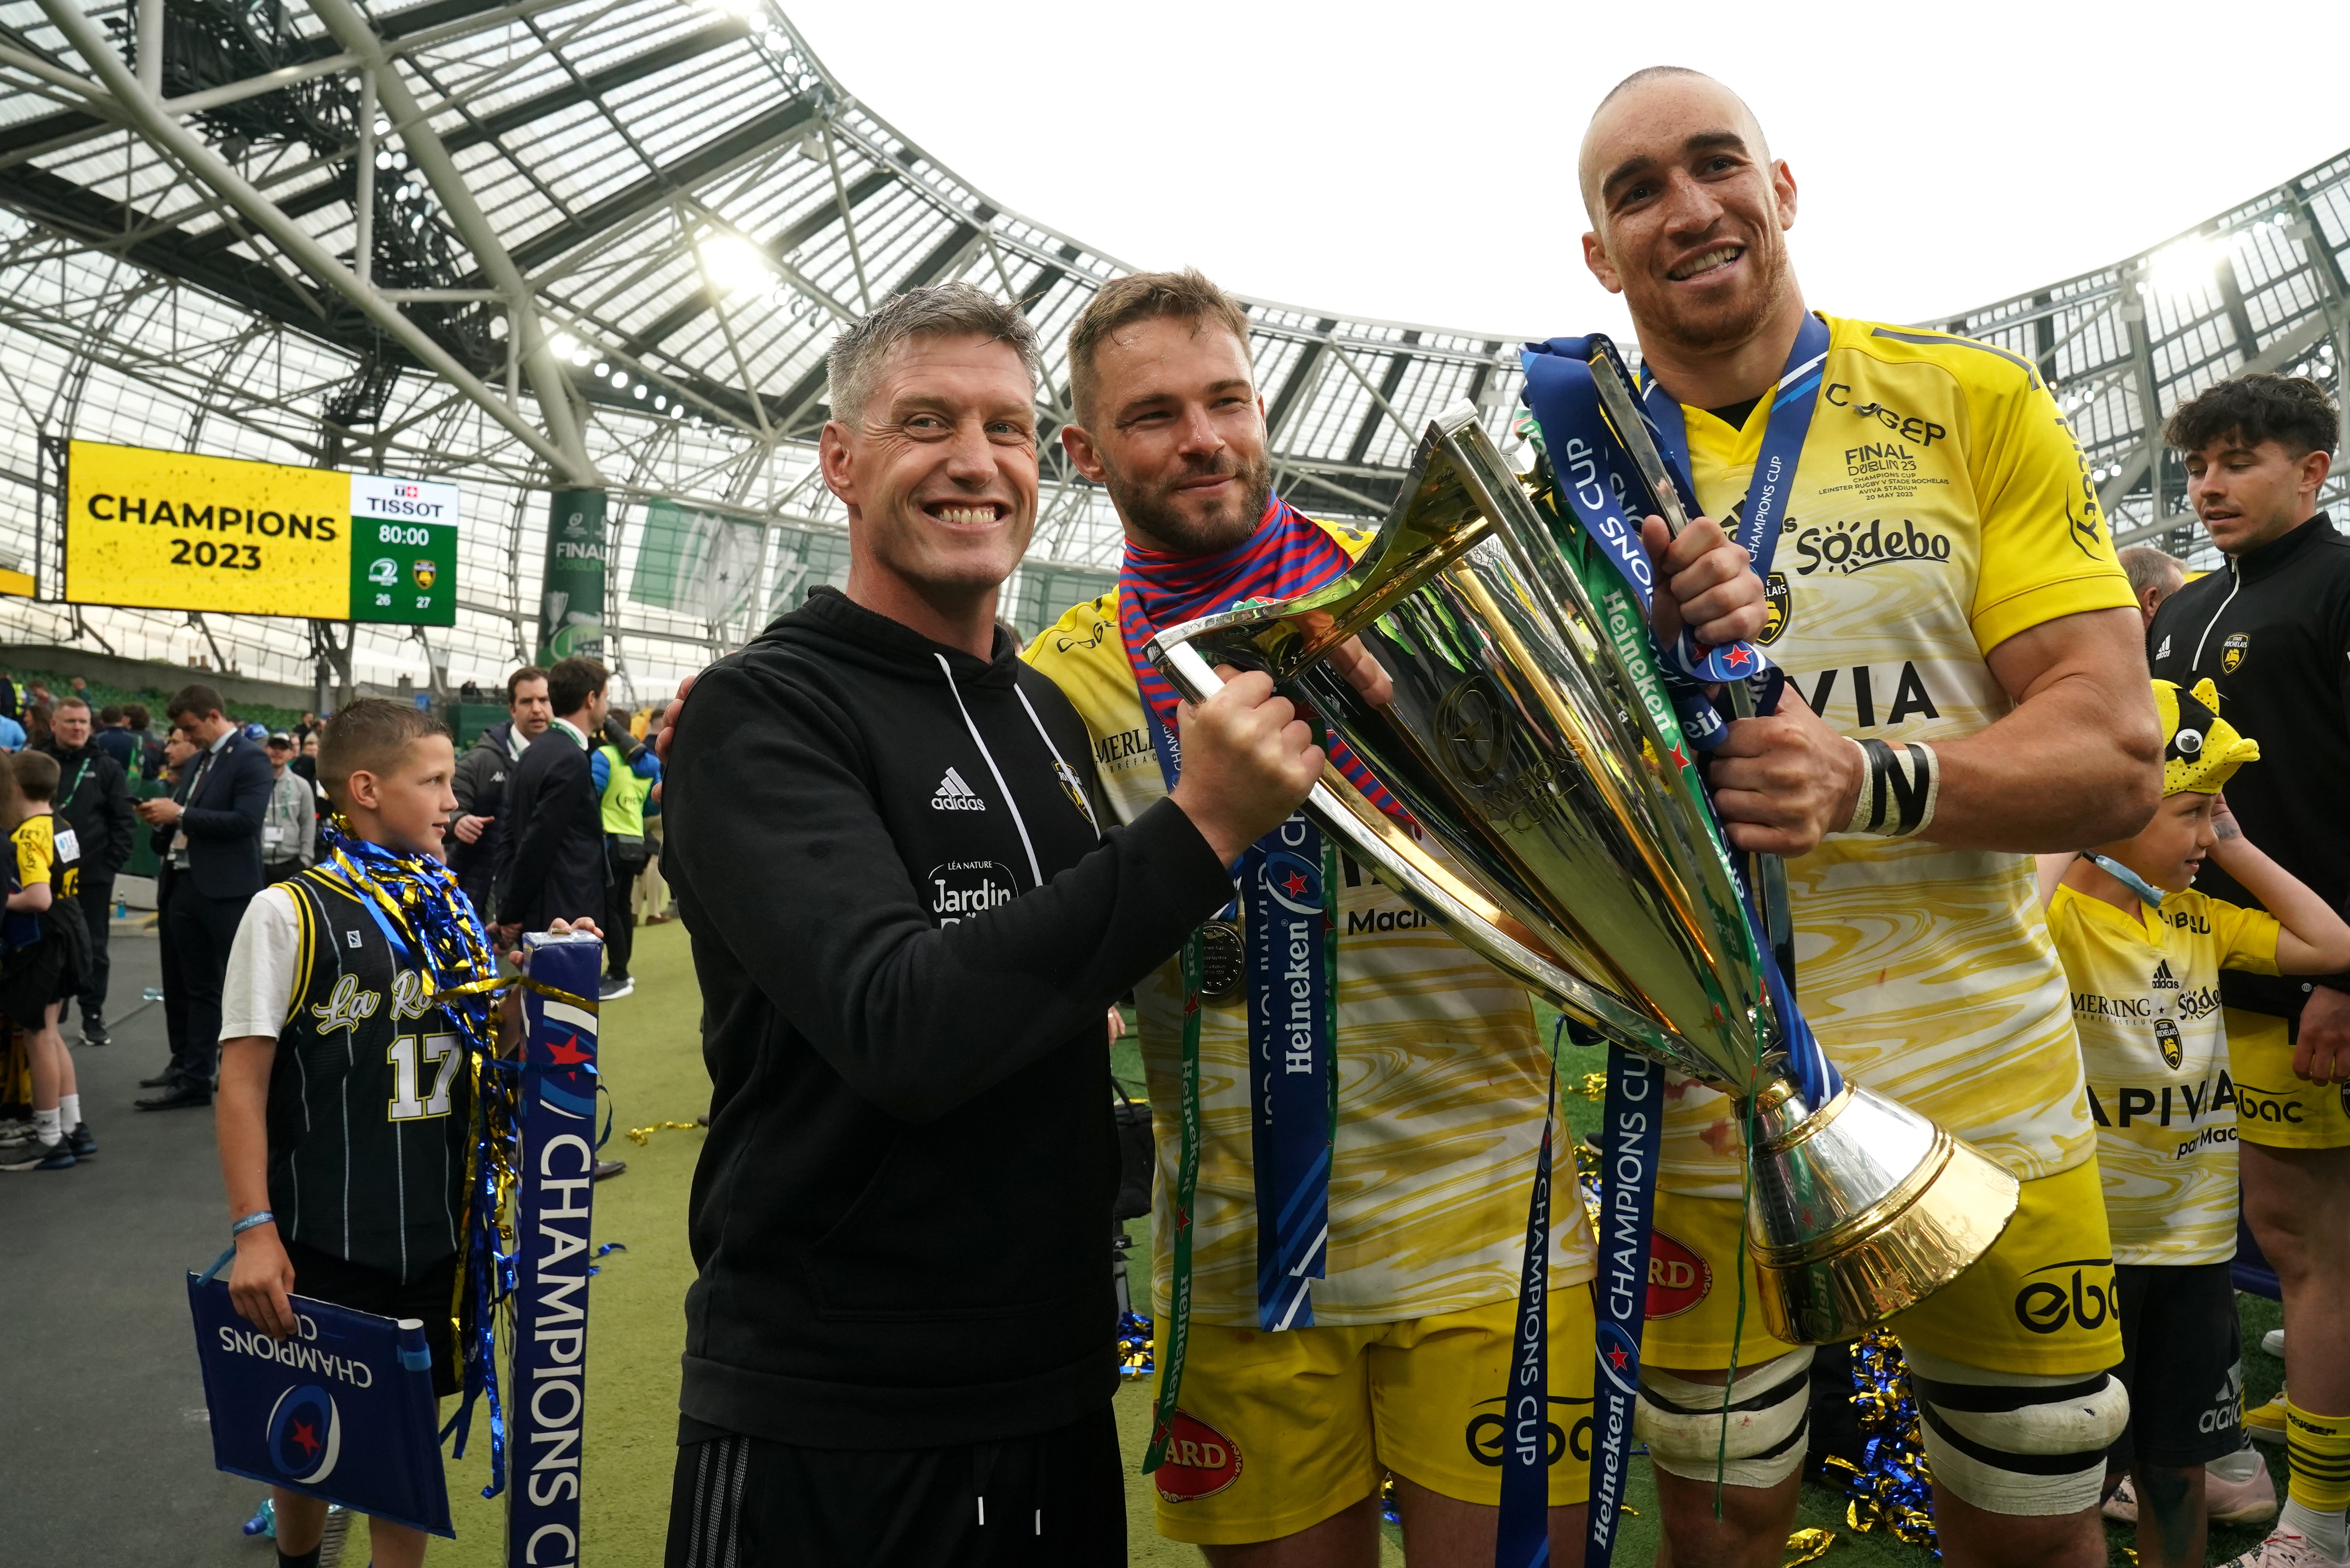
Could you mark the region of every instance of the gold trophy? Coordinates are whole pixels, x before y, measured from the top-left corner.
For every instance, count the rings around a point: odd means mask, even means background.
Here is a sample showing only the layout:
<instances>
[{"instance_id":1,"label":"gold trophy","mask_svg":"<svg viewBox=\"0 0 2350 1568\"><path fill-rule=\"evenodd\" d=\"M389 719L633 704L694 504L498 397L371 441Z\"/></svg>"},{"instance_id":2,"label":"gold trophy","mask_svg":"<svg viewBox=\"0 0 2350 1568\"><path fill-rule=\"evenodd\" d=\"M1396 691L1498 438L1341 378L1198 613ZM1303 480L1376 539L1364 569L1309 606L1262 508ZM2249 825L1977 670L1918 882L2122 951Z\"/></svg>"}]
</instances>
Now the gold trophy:
<instances>
[{"instance_id":1,"label":"gold trophy","mask_svg":"<svg viewBox=\"0 0 2350 1568\"><path fill-rule=\"evenodd\" d=\"M1160 632L1146 653L1194 701L1215 691L1218 664L1263 670L1345 740L1426 836L1416 836L1329 767L1305 808L1345 851L1490 962L1599 1034L1738 1097L1752 1177L1747 1237L1771 1333L1795 1345L1846 1341L1948 1283L1991 1246L2016 1210L2017 1179L1938 1125L1856 1083L1807 1105L1790 1069L1787 1029L1771 1002L1757 956L1762 949L1726 857L1656 722L1663 692L1635 676L1647 626L1617 607L1603 617L1528 492L1462 402L1431 422L1395 509L1350 572L1315 593L1204 618ZM1358 638L1393 682L1392 700L1373 707L1321 659L1347 638ZM1773 861L1755 877L1769 905Z\"/></svg>"}]
</instances>

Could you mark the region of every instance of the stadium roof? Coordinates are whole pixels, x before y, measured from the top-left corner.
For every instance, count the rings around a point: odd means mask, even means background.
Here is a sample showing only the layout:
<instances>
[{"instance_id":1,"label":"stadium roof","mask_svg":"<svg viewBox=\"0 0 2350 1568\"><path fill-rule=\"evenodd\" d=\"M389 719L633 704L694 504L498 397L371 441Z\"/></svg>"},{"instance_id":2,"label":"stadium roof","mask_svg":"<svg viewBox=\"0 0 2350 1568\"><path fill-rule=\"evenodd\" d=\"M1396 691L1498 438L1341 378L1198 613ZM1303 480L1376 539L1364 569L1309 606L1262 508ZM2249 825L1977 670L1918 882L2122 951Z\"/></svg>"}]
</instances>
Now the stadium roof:
<instances>
[{"instance_id":1,"label":"stadium roof","mask_svg":"<svg viewBox=\"0 0 2350 1568\"><path fill-rule=\"evenodd\" d=\"M812 441L826 415L822 354L840 325L898 289L961 277L1019 300L1051 348L1039 412L1048 433L1067 413L1061 338L1092 291L1126 264L995 203L910 143L827 73L784 16L754 0L689 6L671 0L444 0L400 8L336 0L141 0L84 11L71 0L0 0L0 566L13 552L53 588L58 555L38 437L85 438L458 481L466 490L459 624L452 633L365 628L353 651L359 678L493 679L531 642L547 486L598 483L613 493L618 542L608 611L619 661L648 696L843 566L840 511L815 475ZM2324 374L2350 358L2350 154L2148 254L1937 325L1989 337L2038 361L2069 407L2122 532L2177 533L2178 474L2149 434L2149 413L2247 364ZM1377 516L1389 504L1425 419L1467 397L1506 446L1519 331L1461 331L1249 301L1283 493L1324 515ZM247 673L307 680L317 630L304 622L84 608L0 600L0 634L24 640L93 639L130 654L233 661ZM1043 516L1009 611L1023 625L1089 591L1117 556L1115 518L1048 441ZM667 501L738 524L724 574L681 556Z\"/></svg>"}]
</instances>

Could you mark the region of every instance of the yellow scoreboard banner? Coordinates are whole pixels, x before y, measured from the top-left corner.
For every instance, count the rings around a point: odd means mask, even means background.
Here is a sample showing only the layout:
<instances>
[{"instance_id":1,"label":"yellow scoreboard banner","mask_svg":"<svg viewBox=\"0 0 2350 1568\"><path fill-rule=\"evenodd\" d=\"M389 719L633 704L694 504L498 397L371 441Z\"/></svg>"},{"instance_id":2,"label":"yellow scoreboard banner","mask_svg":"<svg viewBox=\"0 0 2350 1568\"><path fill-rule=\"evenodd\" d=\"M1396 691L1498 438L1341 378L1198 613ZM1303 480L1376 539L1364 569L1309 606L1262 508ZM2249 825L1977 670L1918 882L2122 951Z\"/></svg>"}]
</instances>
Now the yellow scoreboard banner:
<instances>
[{"instance_id":1,"label":"yellow scoreboard banner","mask_svg":"<svg viewBox=\"0 0 2350 1568\"><path fill-rule=\"evenodd\" d=\"M459 491L455 485L74 441L68 442L64 538L64 599L73 603L330 619L453 626Z\"/></svg>"}]
</instances>

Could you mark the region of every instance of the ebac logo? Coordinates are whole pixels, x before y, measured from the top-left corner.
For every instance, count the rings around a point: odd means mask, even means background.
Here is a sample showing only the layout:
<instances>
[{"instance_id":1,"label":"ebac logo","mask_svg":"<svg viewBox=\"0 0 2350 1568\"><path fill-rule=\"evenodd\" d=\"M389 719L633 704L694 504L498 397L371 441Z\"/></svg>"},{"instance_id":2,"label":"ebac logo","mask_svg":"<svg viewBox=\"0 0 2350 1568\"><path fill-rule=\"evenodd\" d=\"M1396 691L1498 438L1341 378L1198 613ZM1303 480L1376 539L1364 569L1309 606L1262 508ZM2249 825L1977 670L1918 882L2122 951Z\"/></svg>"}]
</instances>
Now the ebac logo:
<instances>
[{"instance_id":1,"label":"ebac logo","mask_svg":"<svg viewBox=\"0 0 2350 1568\"><path fill-rule=\"evenodd\" d=\"M2114 1260L2107 1258L2065 1261L2031 1271L2032 1275L2056 1274L2054 1280L2032 1280L2020 1290L2013 1303L2016 1319L2026 1330L2037 1334L2054 1334L2075 1321L2085 1331L2101 1327L2116 1310ZM2058 1272L2071 1270L2068 1281Z\"/></svg>"},{"instance_id":2,"label":"ebac logo","mask_svg":"<svg viewBox=\"0 0 2350 1568\"><path fill-rule=\"evenodd\" d=\"M1159 1495L1171 1504L1210 1497L1231 1487L1239 1478L1243 1464L1237 1443L1179 1407L1174 1413L1162 1464L1152 1475Z\"/></svg>"},{"instance_id":3,"label":"ebac logo","mask_svg":"<svg viewBox=\"0 0 2350 1568\"><path fill-rule=\"evenodd\" d=\"M1659 1231L1652 1231L1651 1254L1649 1262L1647 1315L1651 1320L1672 1317L1697 1306L1710 1293L1713 1278L1709 1262L1684 1243Z\"/></svg>"},{"instance_id":4,"label":"ebac logo","mask_svg":"<svg viewBox=\"0 0 2350 1568\"><path fill-rule=\"evenodd\" d=\"M338 1462L341 1434L338 1412L330 1396L320 1386L305 1385L287 1389L273 1407L265 1429L271 1461L286 1479L299 1485L316 1485L325 1479Z\"/></svg>"}]
</instances>

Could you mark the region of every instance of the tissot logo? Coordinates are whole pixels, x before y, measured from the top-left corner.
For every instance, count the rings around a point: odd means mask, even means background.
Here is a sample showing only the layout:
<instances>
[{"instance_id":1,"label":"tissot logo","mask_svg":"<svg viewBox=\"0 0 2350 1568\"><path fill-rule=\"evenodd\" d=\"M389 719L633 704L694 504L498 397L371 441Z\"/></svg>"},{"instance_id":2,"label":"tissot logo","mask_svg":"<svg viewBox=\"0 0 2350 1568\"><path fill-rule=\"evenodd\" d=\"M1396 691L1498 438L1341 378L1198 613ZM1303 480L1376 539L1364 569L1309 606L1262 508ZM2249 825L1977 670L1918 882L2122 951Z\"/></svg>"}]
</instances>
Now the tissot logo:
<instances>
[{"instance_id":1,"label":"tissot logo","mask_svg":"<svg viewBox=\"0 0 2350 1568\"><path fill-rule=\"evenodd\" d=\"M1865 521L1845 520L1804 528L1794 535L1794 546L1802 560L1795 567L1796 575L1807 576L1824 570L1833 575L1848 575L1905 561L1948 562L1953 547L1948 535L1919 528L1912 520L1872 518Z\"/></svg>"},{"instance_id":2,"label":"tissot logo","mask_svg":"<svg viewBox=\"0 0 2350 1568\"><path fill-rule=\"evenodd\" d=\"M986 804L968 784L955 768L949 766L931 801L931 809L944 811L985 811Z\"/></svg>"}]
</instances>

